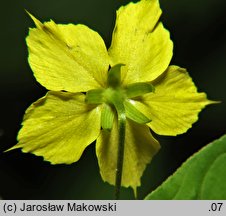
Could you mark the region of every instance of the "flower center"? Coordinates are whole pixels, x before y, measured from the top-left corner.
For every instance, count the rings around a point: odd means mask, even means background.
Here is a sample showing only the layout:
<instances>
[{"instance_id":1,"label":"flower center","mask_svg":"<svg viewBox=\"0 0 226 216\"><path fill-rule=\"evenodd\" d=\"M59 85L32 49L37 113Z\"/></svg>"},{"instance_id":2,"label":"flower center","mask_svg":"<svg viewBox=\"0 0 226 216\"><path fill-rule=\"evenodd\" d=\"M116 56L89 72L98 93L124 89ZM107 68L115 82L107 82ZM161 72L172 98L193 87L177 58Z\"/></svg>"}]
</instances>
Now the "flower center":
<instances>
[{"instance_id":1,"label":"flower center","mask_svg":"<svg viewBox=\"0 0 226 216\"><path fill-rule=\"evenodd\" d=\"M151 120L142 113L135 108L131 102L131 98L134 98L154 91L153 85L146 83L138 83L130 84L125 87L121 87L121 68L125 65L121 64L117 64L109 70L107 82L109 86L105 89L97 89L91 90L86 93L86 102L89 104L94 104L98 105L102 104L101 123L102 128L110 130L112 127L115 114L119 114L125 113L126 117L138 123L143 124L150 122Z\"/></svg>"}]
</instances>

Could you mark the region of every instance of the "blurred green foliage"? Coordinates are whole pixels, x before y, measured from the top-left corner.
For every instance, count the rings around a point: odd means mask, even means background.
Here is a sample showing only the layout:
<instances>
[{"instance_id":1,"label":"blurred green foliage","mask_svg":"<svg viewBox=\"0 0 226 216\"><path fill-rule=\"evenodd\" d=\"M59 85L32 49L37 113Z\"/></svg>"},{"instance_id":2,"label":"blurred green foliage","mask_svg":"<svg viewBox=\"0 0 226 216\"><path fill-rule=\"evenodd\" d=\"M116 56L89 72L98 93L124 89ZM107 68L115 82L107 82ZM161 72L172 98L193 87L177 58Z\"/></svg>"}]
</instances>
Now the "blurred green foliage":
<instances>
[{"instance_id":1,"label":"blurred green foliage","mask_svg":"<svg viewBox=\"0 0 226 216\"><path fill-rule=\"evenodd\" d=\"M192 156L169 178L160 186L154 191L145 198L149 200L212 200L226 200L226 172L225 168L226 160L226 134L220 138L209 144L198 152Z\"/></svg>"},{"instance_id":2,"label":"blurred green foliage","mask_svg":"<svg viewBox=\"0 0 226 216\"><path fill-rule=\"evenodd\" d=\"M25 0L18 1L8 0L1 3L0 15L1 23L0 43L1 47L0 58L0 93L1 99L0 118L0 196L4 199L112 199L114 188L101 180L95 155L95 143L87 148L79 162L69 165L62 165L52 166L47 162L43 162L42 158L27 154L22 154L19 149L8 153L1 152L16 143L16 137L24 112L29 105L45 94L46 90L36 82L27 62L27 50L25 42L25 38L28 33L28 28L34 25L23 9L29 11L42 21L47 21L51 19L58 23L82 23L99 32L104 39L108 47L110 46L111 34L114 26L115 12L118 7L129 2L128 0L66 0L62 1L44 0L33 1ZM155 135L163 147L160 152L146 170L142 179L142 186L138 191L138 198L142 198L159 185L171 174L192 154L206 144L219 137L225 133L226 113L225 115L226 87L225 83L226 77L226 21L225 17L226 1L222 0L176 0L172 1L160 0L163 13L161 19L166 27L170 30L171 36L174 43L174 56L171 63L187 68L199 90L206 92L210 99L221 100L221 104L207 107L200 115L199 121L185 134L175 137L160 137ZM133 199L133 194L131 189L122 189L122 199Z\"/></svg>"}]
</instances>

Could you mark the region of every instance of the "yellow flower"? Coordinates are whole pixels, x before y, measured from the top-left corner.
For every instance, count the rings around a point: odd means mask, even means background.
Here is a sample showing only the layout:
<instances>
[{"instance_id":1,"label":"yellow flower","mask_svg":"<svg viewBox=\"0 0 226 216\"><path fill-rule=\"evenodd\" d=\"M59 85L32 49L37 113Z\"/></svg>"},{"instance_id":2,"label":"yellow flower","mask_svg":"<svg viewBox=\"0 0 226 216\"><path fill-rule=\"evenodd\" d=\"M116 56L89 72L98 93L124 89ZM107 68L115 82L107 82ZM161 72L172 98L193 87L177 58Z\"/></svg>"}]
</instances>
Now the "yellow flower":
<instances>
[{"instance_id":1,"label":"yellow flower","mask_svg":"<svg viewBox=\"0 0 226 216\"><path fill-rule=\"evenodd\" d=\"M26 40L29 51L29 63L38 82L49 90L45 96L34 103L27 109L23 121L23 126L18 135L18 144L9 150L21 147L23 152L29 152L42 157L53 164L70 164L79 160L85 148L96 140L96 152L102 178L111 184L115 184L115 174L117 159L118 138L116 112L110 97L119 97L118 102L126 107L126 127L122 186L136 188L140 185L140 179L146 166L160 147L158 141L151 136L150 127L156 134L173 136L186 132L198 118L198 113L208 104L214 102L207 100L205 93L198 93L195 86L185 69L175 66L169 66L173 52L173 45L169 33L159 21L161 11L158 0L142 0L137 3L129 3L118 10L110 48L107 50L103 41L99 34L84 25L64 24L55 24L52 20L43 24L30 14L37 28L30 28L29 34ZM110 65L113 79L109 74Z\"/></svg>"}]
</instances>

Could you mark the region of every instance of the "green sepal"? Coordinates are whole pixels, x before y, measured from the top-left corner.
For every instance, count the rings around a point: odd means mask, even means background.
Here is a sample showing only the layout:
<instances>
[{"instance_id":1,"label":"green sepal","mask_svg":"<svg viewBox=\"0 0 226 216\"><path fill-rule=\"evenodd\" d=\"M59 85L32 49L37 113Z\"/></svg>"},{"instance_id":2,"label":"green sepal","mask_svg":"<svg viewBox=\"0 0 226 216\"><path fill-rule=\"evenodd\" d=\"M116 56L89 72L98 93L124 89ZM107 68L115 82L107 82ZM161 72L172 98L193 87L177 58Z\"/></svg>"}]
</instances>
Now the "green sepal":
<instances>
[{"instance_id":1,"label":"green sepal","mask_svg":"<svg viewBox=\"0 0 226 216\"><path fill-rule=\"evenodd\" d=\"M131 98L135 97L140 96L147 93L154 92L155 89L153 85L152 84L140 82L141 83L136 83L128 85L125 89L125 90L127 97L127 98Z\"/></svg>"},{"instance_id":2,"label":"green sepal","mask_svg":"<svg viewBox=\"0 0 226 216\"><path fill-rule=\"evenodd\" d=\"M113 88L119 87L121 82L121 71L120 71L122 66L124 66L124 64L118 64L114 66L109 70L108 75L108 86L112 87Z\"/></svg>"},{"instance_id":3,"label":"green sepal","mask_svg":"<svg viewBox=\"0 0 226 216\"><path fill-rule=\"evenodd\" d=\"M102 89L93 89L95 90L91 90L87 91L86 95L85 102L89 104L101 104L103 101L103 94L104 90Z\"/></svg>"},{"instance_id":4,"label":"green sepal","mask_svg":"<svg viewBox=\"0 0 226 216\"><path fill-rule=\"evenodd\" d=\"M114 119L114 113L111 107L112 106L110 106L107 104L103 104L102 110L101 113L101 127L106 130L109 130L109 132L112 128Z\"/></svg>"},{"instance_id":5,"label":"green sepal","mask_svg":"<svg viewBox=\"0 0 226 216\"><path fill-rule=\"evenodd\" d=\"M145 124L150 122L151 120L138 110L127 100L125 100L124 103L126 114L127 117L132 120L140 124Z\"/></svg>"}]
</instances>

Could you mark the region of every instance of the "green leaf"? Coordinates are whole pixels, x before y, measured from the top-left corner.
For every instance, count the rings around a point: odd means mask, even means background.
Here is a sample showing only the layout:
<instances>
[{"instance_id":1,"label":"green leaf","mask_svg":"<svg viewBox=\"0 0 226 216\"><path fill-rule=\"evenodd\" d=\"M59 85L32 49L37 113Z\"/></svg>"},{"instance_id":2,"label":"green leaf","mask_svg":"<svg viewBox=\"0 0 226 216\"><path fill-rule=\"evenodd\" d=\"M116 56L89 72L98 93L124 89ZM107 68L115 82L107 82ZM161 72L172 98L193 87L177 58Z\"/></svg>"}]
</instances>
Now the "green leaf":
<instances>
[{"instance_id":1,"label":"green leaf","mask_svg":"<svg viewBox=\"0 0 226 216\"><path fill-rule=\"evenodd\" d=\"M225 200L226 198L226 135L225 135L208 145L192 156L171 176L160 186L154 191L148 195L145 199L152 200L158 199L161 200L169 200L173 199L177 200L181 199L190 200L210 200Z\"/></svg>"},{"instance_id":2,"label":"green leaf","mask_svg":"<svg viewBox=\"0 0 226 216\"><path fill-rule=\"evenodd\" d=\"M111 107L107 104L103 104L103 108L101 114L101 125L103 129L111 131L110 130L112 129L114 118L114 113Z\"/></svg>"},{"instance_id":3,"label":"green leaf","mask_svg":"<svg viewBox=\"0 0 226 216\"><path fill-rule=\"evenodd\" d=\"M134 84L129 84L125 89L127 97L129 98L138 97L136 96L141 96L147 93L154 92L155 89L153 85L149 83L132 83Z\"/></svg>"},{"instance_id":4,"label":"green leaf","mask_svg":"<svg viewBox=\"0 0 226 216\"><path fill-rule=\"evenodd\" d=\"M126 114L127 117L132 120L140 124L145 124L150 122L151 120L143 114L138 110L127 100L125 100L124 103Z\"/></svg>"},{"instance_id":5,"label":"green leaf","mask_svg":"<svg viewBox=\"0 0 226 216\"><path fill-rule=\"evenodd\" d=\"M86 95L85 102L89 104L101 104L103 101L103 97L102 99L103 91L105 90L101 89L93 89L95 90L91 90L87 91Z\"/></svg>"},{"instance_id":6,"label":"green leaf","mask_svg":"<svg viewBox=\"0 0 226 216\"><path fill-rule=\"evenodd\" d=\"M108 75L108 85L111 87L115 88L120 86L121 78L121 71L120 71L122 66L124 66L124 64L118 64L114 66L109 70Z\"/></svg>"}]
</instances>

